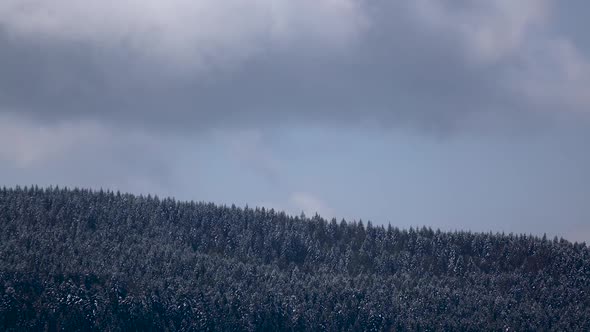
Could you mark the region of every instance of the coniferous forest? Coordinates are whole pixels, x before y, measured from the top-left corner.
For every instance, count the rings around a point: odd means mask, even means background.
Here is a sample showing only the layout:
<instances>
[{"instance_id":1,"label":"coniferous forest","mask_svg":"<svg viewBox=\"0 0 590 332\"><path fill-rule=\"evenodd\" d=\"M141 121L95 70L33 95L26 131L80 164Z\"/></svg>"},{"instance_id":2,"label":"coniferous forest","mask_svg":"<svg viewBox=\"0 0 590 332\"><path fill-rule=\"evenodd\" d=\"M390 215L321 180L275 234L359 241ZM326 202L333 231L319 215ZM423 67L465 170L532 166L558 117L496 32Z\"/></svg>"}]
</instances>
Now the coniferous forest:
<instances>
[{"instance_id":1,"label":"coniferous forest","mask_svg":"<svg viewBox=\"0 0 590 332\"><path fill-rule=\"evenodd\" d=\"M0 188L0 330L75 330L292 331L388 331L415 330L590 331L590 250L586 244L526 235L436 231L428 228L401 230L391 226L375 226L370 223L325 220L320 217L290 216L273 210L230 207L102 191L54 188L17 188Z\"/></svg>"}]
</instances>

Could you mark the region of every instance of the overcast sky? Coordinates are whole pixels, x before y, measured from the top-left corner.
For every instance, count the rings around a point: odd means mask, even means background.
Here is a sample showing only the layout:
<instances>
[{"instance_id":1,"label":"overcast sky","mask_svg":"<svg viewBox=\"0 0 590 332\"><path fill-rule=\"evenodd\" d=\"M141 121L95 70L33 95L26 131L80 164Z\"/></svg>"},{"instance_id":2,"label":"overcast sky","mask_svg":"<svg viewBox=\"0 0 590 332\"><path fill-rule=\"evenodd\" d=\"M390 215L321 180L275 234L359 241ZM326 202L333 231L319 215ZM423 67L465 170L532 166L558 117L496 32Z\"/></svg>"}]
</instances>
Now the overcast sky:
<instances>
[{"instance_id":1,"label":"overcast sky","mask_svg":"<svg viewBox=\"0 0 590 332\"><path fill-rule=\"evenodd\" d=\"M317 212L327 218L360 219L403 227L424 225L441 229L545 234L590 242L590 40L586 18L590 8L589 1L511 0L462 1L452 0L116 0L90 1L68 0L1 0L0 5L0 185L60 185L110 189L226 204L272 207L293 214Z\"/></svg>"}]
</instances>

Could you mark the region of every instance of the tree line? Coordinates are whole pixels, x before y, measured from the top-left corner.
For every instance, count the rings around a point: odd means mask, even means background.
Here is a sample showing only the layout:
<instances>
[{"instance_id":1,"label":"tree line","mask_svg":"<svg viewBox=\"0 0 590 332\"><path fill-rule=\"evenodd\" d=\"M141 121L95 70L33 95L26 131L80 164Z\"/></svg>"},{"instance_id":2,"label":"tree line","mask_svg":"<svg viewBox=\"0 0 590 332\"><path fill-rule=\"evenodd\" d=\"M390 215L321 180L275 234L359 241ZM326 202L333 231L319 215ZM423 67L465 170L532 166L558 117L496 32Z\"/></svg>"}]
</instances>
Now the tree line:
<instances>
[{"instance_id":1,"label":"tree line","mask_svg":"<svg viewBox=\"0 0 590 332\"><path fill-rule=\"evenodd\" d=\"M318 216L290 216L272 209L224 206L201 202L182 202L171 199L82 189L18 187L0 189L0 330L167 330L230 331L311 330L315 331L486 330L520 331L525 330L590 331L590 250L586 244L526 235L436 231L426 227L405 229L388 226L374 226L370 222L326 220Z\"/></svg>"}]
</instances>

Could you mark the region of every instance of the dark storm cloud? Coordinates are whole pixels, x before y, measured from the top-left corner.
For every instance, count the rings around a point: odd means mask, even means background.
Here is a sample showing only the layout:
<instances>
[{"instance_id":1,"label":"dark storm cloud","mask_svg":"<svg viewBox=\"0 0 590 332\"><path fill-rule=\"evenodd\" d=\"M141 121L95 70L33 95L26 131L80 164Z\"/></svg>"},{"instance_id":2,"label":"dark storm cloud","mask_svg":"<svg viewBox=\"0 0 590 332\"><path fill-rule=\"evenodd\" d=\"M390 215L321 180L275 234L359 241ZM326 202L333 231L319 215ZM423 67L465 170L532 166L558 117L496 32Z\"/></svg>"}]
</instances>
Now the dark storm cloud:
<instances>
[{"instance_id":1,"label":"dark storm cloud","mask_svg":"<svg viewBox=\"0 0 590 332\"><path fill-rule=\"evenodd\" d=\"M316 121L335 125L373 122L385 126L409 125L444 130L459 127L492 113L508 122L532 114L529 110L545 103L556 108L577 109L587 106L581 84L588 82L586 58L564 31L552 30L553 19L547 17L545 1L524 1L516 5L502 0L480 5L427 1L408 3L337 1L304 2L296 6L283 2L258 1L256 8L237 15L229 10L233 7L202 0L202 7L184 16L172 6L161 5L167 15L152 11L130 10L133 1L120 2L121 13L111 26L102 26L95 22L111 13L99 5L92 11L68 9L72 2L63 0L55 6L63 12L41 12L9 5L0 6L0 110L51 121L80 119L172 130L240 126L267 123ZM548 67L540 79L530 73L539 71L535 51L544 46L552 50L541 64ZM214 14L220 17L220 22L206 22L206 30L192 20ZM566 72L572 65L580 68L574 79ZM30 6L48 7L37 1L29 1ZM177 0L178 4L194 10L193 5Z\"/></svg>"}]
</instances>

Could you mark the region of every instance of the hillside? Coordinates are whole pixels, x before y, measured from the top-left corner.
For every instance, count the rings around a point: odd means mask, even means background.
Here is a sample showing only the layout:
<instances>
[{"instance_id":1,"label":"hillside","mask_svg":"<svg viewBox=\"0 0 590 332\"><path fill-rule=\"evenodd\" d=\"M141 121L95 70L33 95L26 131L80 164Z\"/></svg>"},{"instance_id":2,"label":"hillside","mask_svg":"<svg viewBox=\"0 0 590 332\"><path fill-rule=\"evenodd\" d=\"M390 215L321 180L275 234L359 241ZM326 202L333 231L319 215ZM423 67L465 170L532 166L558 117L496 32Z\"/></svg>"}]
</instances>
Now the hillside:
<instances>
[{"instance_id":1,"label":"hillside","mask_svg":"<svg viewBox=\"0 0 590 332\"><path fill-rule=\"evenodd\" d=\"M584 244L522 235L435 231L427 228L403 230L362 223L289 216L273 210L229 207L100 191L74 189L0 188L0 330L18 329L39 330L314 330L346 331L421 330L546 330L577 331L590 330L590 249Z\"/></svg>"}]
</instances>

